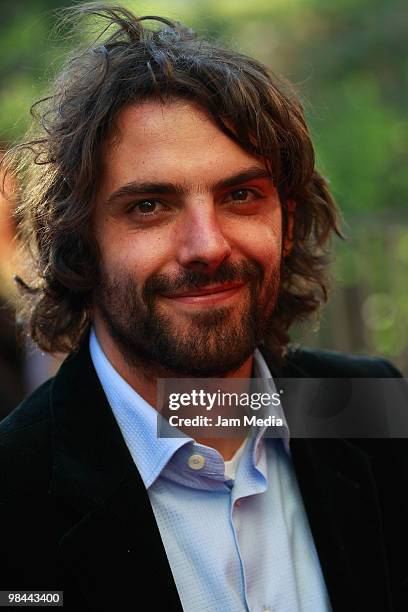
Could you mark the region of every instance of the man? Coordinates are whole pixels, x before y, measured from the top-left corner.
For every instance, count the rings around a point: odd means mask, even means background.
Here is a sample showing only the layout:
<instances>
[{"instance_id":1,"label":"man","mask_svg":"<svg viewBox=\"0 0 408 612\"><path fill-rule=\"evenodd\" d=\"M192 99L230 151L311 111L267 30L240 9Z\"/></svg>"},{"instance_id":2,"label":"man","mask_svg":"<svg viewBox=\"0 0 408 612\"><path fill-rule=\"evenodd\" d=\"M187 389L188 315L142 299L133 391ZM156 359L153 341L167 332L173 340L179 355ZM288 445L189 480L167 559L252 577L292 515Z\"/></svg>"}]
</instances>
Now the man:
<instances>
[{"instance_id":1,"label":"man","mask_svg":"<svg viewBox=\"0 0 408 612\"><path fill-rule=\"evenodd\" d=\"M87 6L76 11L100 15L116 28L102 45L100 40L68 63L40 119L41 131L23 150L22 164L29 163L30 177L19 208L21 236L33 255L33 279L19 281L25 296L22 309L30 335L44 351L71 353L57 374L17 408L0 426L2 526L1 585L3 590L63 590L66 609L232 611L405 610L408 569L400 558L407 546L406 495L396 493L406 474L406 454L402 445L337 439L322 440L290 439L291 427L284 424L281 438L267 438L261 426L251 438L156 437L158 378L235 379L239 381L296 378L383 378L401 375L385 360L287 348L291 323L316 311L326 296L325 251L331 233L339 233L335 205L324 180L315 169L313 150L300 105L291 91L255 60L196 39L191 31L160 17L161 29L152 31L125 9Z\"/></svg>"}]
</instances>

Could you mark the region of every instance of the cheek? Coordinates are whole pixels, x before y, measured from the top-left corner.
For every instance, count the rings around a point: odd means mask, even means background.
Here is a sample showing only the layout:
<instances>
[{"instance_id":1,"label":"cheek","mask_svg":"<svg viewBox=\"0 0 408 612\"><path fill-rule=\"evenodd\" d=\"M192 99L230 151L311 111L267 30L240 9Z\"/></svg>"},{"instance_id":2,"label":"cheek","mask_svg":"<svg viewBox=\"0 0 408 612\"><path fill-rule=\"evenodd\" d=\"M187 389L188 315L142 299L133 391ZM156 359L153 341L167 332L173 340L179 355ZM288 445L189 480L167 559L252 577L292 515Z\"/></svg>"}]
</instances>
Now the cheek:
<instances>
[{"instance_id":1,"label":"cheek","mask_svg":"<svg viewBox=\"0 0 408 612\"><path fill-rule=\"evenodd\" d=\"M281 232L281 219L280 210L275 213L254 217L244 217L235 223L234 227L230 227L230 234L233 238L233 242L238 249L245 256L257 260L264 268L275 267L280 260L281 256L282 233Z\"/></svg>"},{"instance_id":2,"label":"cheek","mask_svg":"<svg viewBox=\"0 0 408 612\"><path fill-rule=\"evenodd\" d=\"M140 232L130 231L119 224L112 223L106 225L103 235L99 234L98 241L100 246L102 265L109 275L114 277L126 274L132 276L136 282L142 282L152 274L157 273L169 258L169 241L159 232Z\"/></svg>"}]
</instances>

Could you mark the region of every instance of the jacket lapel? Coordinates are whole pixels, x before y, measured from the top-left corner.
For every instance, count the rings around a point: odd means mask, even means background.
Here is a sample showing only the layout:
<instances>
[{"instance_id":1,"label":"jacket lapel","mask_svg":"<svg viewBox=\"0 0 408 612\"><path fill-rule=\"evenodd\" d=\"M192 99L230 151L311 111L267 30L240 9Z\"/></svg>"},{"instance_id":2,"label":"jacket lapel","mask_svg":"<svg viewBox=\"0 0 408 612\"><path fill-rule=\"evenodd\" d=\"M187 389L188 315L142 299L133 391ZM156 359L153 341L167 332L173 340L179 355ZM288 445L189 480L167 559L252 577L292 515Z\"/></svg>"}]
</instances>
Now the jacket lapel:
<instances>
[{"instance_id":1,"label":"jacket lapel","mask_svg":"<svg viewBox=\"0 0 408 612\"><path fill-rule=\"evenodd\" d=\"M372 610L391 611L389 583L387 579L387 569L378 496L369 458L358 446L356 441L337 438L323 439L310 439L292 438L290 445L292 460L331 602L334 611ZM280 379L286 386L291 383L287 379L298 379L311 376L297 363L293 363L289 356L283 368L276 368L272 356L267 349L260 347L275 380ZM297 401L295 406L286 405L283 398L283 410L295 418L294 410L306 410L310 408Z\"/></svg>"},{"instance_id":2,"label":"jacket lapel","mask_svg":"<svg viewBox=\"0 0 408 612\"><path fill-rule=\"evenodd\" d=\"M62 576L69 576L82 593L85 600L93 609L126 609L133 600L137 609L141 587L154 581L154 608L181 612L181 604L156 522L144 484L134 464L100 385L89 354L88 345L85 341L78 354L70 356L61 367L53 383L52 402L54 454L51 493L58 503L60 516L66 517L66 526L60 530L59 552Z\"/></svg>"}]
</instances>

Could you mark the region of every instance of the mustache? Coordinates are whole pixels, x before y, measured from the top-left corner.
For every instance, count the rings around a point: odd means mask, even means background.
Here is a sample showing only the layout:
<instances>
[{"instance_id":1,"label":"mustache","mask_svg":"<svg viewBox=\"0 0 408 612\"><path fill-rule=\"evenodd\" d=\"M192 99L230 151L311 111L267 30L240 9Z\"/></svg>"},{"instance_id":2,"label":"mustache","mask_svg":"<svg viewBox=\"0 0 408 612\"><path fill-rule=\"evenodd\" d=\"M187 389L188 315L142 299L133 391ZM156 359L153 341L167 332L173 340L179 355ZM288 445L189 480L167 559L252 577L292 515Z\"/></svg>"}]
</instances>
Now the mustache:
<instances>
[{"instance_id":1,"label":"mustache","mask_svg":"<svg viewBox=\"0 0 408 612\"><path fill-rule=\"evenodd\" d=\"M211 284L219 284L229 282L262 283L264 276L264 272L262 266L255 261L251 260L237 262L224 262L210 275L204 271L200 270L192 270L186 269L182 271L176 276L172 277L162 274L153 275L145 281L142 293L142 297L147 303L154 295L164 293L170 293L177 290L184 290L199 289Z\"/></svg>"}]
</instances>

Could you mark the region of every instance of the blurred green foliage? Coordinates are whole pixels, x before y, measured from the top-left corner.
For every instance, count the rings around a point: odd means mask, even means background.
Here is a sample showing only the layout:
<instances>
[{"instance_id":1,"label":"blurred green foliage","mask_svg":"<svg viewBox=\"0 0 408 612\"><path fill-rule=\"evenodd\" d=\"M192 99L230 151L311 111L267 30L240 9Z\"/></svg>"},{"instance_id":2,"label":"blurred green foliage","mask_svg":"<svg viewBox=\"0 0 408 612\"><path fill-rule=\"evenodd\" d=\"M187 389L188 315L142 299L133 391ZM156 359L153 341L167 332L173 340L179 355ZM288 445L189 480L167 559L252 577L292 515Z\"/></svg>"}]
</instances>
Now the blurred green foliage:
<instances>
[{"instance_id":1,"label":"blurred green foliage","mask_svg":"<svg viewBox=\"0 0 408 612\"><path fill-rule=\"evenodd\" d=\"M293 82L300 93L316 147L319 168L330 180L333 192L344 214L349 242L338 246L334 270L339 283L332 304L326 312L319 334L307 337L310 343L327 345L344 350L381 353L390 356L408 371L408 206L408 174L407 170L408 122L407 118L408 86L408 3L404 0L254 0L149 0L142 1L124 0L123 4L138 14L158 14L178 19L238 50L256 57ZM51 9L58 8L60 0L17 0L2 7L0 26L0 141L10 144L20 138L29 123L28 105L42 95L63 60L68 45L53 30L55 15Z\"/></svg>"}]
</instances>

